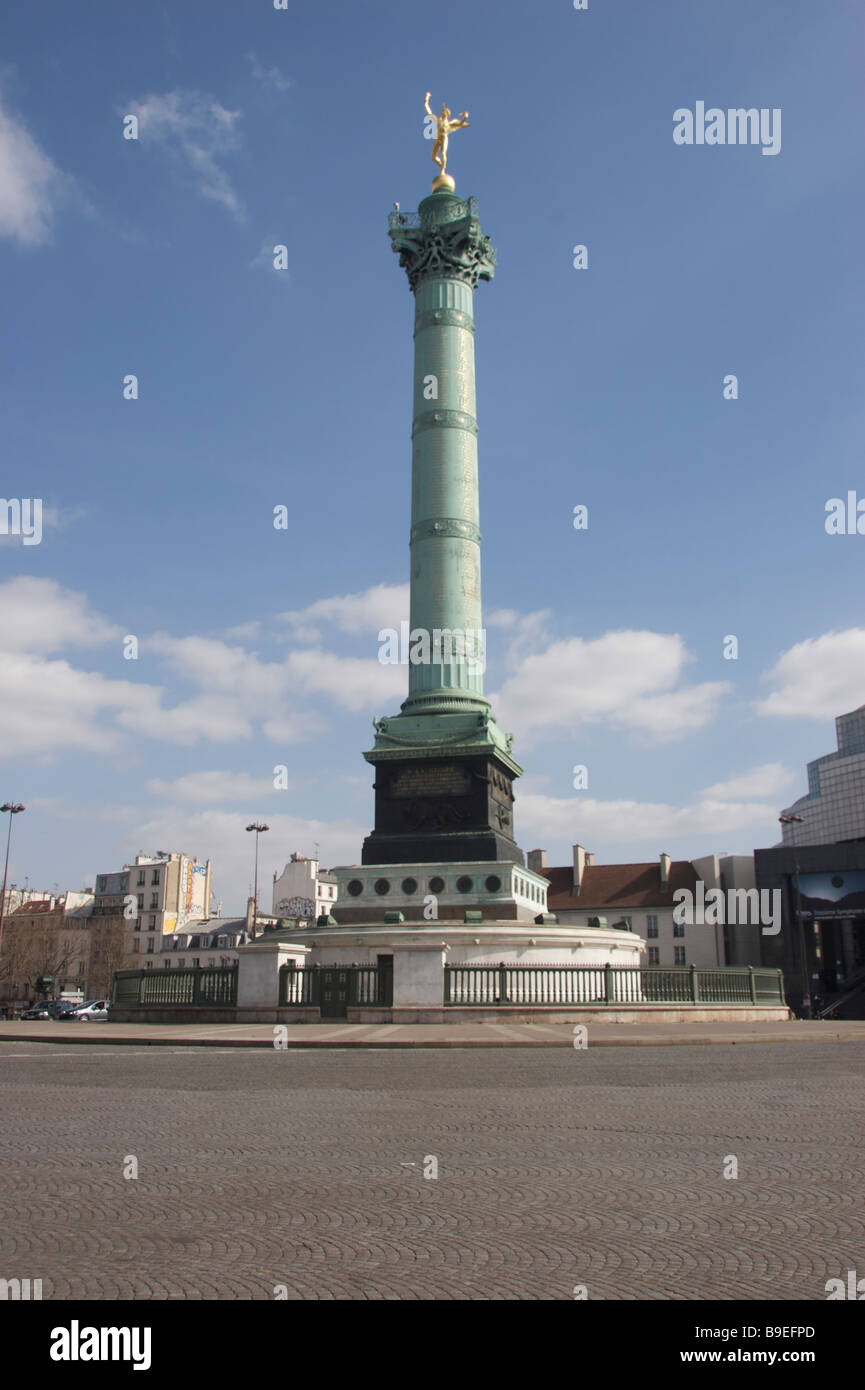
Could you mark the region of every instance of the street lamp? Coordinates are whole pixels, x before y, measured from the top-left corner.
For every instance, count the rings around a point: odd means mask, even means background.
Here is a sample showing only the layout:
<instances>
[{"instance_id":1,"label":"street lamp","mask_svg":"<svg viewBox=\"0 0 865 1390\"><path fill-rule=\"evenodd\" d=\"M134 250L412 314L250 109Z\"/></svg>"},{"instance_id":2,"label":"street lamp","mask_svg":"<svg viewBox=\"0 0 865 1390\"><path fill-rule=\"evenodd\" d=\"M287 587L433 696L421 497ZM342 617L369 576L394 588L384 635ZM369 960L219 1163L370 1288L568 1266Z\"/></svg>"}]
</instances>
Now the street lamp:
<instances>
[{"instance_id":1,"label":"street lamp","mask_svg":"<svg viewBox=\"0 0 865 1390\"><path fill-rule=\"evenodd\" d=\"M0 942L2 942L2 933L5 910L5 905L11 837L12 819L14 815L22 812L26 809L23 804L5 803L0 808L0 812L9 814L9 825L8 829L2 895L0 895Z\"/></svg>"},{"instance_id":2,"label":"street lamp","mask_svg":"<svg viewBox=\"0 0 865 1390\"><path fill-rule=\"evenodd\" d=\"M811 1006L810 983L808 976L804 930L801 913L800 870L798 847L794 841L795 857L796 913L801 964L802 990L802 1016L807 1019L811 1018ZM779 820L782 825L788 825L804 822L804 816L794 815L780 815Z\"/></svg>"},{"instance_id":3,"label":"street lamp","mask_svg":"<svg viewBox=\"0 0 865 1390\"><path fill-rule=\"evenodd\" d=\"M250 824L246 827L247 832L255 832L255 855L254 906L252 924L252 935L254 940L258 903L258 859L259 839L260 833L268 831L271 828L266 824L254 822Z\"/></svg>"}]
</instances>

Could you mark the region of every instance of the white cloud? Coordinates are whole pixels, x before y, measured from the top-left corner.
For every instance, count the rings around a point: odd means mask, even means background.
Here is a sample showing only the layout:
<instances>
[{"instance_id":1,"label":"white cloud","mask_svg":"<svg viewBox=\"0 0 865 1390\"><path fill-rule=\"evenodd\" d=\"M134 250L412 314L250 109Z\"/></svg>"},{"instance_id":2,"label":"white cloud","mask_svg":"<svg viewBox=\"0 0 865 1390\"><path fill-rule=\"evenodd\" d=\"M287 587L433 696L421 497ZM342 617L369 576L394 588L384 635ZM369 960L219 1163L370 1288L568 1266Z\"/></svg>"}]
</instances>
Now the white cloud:
<instances>
[{"instance_id":1,"label":"white cloud","mask_svg":"<svg viewBox=\"0 0 865 1390\"><path fill-rule=\"evenodd\" d=\"M619 631L591 640L573 638L553 643L546 650L522 658L519 668L505 680L499 693L492 698L499 722L523 739L552 735L583 723L604 721L612 725L645 732L658 739L669 739L705 726L715 715L721 696L730 688L727 682L710 682L676 689L690 658L680 636L642 631Z\"/></svg>"},{"instance_id":2,"label":"white cloud","mask_svg":"<svg viewBox=\"0 0 865 1390\"><path fill-rule=\"evenodd\" d=\"M777 807L767 803L716 799L703 795L691 806L678 807L665 803L651 803L628 800L603 801L581 796L567 799L529 793L521 796L518 804L520 837L522 842L551 840L571 837L571 842L591 846L594 842L621 843L645 841L657 845L676 836L692 842L701 834L715 835L762 826L777 820Z\"/></svg>"},{"instance_id":3,"label":"white cloud","mask_svg":"<svg viewBox=\"0 0 865 1390\"><path fill-rule=\"evenodd\" d=\"M758 713L765 716L806 718L828 720L859 707L865 699L865 628L853 628L804 640L783 653L762 679L777 688L756 706Z\"/></svg>"},{"instance_id":4,"label":"white cloud","mask_svg":"<svg viewBox=\"0 0 865 1390\"><path fill-rule=\"evenodd\" d=\"M51 239L51 224L57 198L62 186L63 176L21 121L0 105L0 235L15 239L23 245L39 245Z\"/></svg>"},{"instance_id":5,"label":"white cloud","mask_svg":"<svg viewBox=\"0 0 865 1390\"><path fill-rule=\"evenodd\" d=\"M745 800L752 797L769 797L784 793L794 781L794 774L781 763L771 763L755 767L751 771L713 785L703 790L701 795L704 799L728 801L740 799Z\"/></svg>"},{"instance_id":6,"label":"white cloud","mask_svg":"<svg viewBox=\"0 0 865 1390\"><path fill-rule=\"evenodd\" d=\"M305 649L291 653L287 659L287 665L297 689L306 693L326 695L342 708L352 712L377 711L406 697L408 666L382 664L376 659L362 659L336 656L319 649Z\"/></svg>"},{"instance_id":7,"label":"white cloud","mask_svg":"<svg viewBox=\"0 0 865 1390\"><path fill-rule=\"evenodd\" d=\"M153 696L148 687L138 687L126 681L109 680L99 674L75 670L67 661L41 659L30 654L13 651L5 654L0 662L0 754L11 757L35 754L49 757L61 749L74 749L105 753L115 751L122 743L116 725L108 721L119 713L135 714Z\"/></svg>"},{"instance_id":8,"label":"white cloud","mask_svg":"<svg viewBox=\"0 0 865 1390\"><path fill-rule=\"evenodd\" d=\"M499 609L484 617L485 628L501 631L501 637L487 642L488 660L499 655L508 670L518 666L551 645L553 638L548 625L551 610L539 610L522 615L511 609Z\"/></svg>"},{"instance_id":9,"label":"white cloud","mask_svg":"<svg viewBox=\"0 0 865 1390\"><path fill-rule=\"evenodd\" d=\"M130 101L124 111L136 115L139 121L139 138L142 143L149 141L160 145L176 157L202 197L220 203L239 219L243 212L243 207L220 160L237 149L240 143L236 128L241 112L227 110L212 98L193 91L175 91L162 94L149 94L141 100Z\"/></svg>"},{"instance_id":10,"label":"white cloud","mask_svg":"<svg viewBox=\"0 0 865 1390\"><path fill-rule=\"evenodd\" d=\"M248 802L279 794L274 787L273 775L255 777L245 773L215 770L192 772L170 781L154 778L147 780L146 790L152 796L167 802L214 805L236 802Z\"/></svg>"},{"instance_id":11,"label":"white cloud","mask_svg":"<svg viewBox=\"0 0 865 1390\"><path fill-rule=\"evenodd\" d=\"M104 644L113 639L120 643L122 630L88 611L84 594L64 589L53 580L22 576L0 583L0 611L3 615L0 650L6 651L55 652L69 646L88 646Z\"/></svg>"},{"instance_id":12,"label":"white cloud","mask_svg":"<svg viewBox=\"0 0 865 1390\"><path fill-rule=\"evenodd\" d=\"M141 822L129 835L130 842L161 845L213 860L213 891L217 899L223 899L223 915L241 915L245 910L246 899L252 890L254 849L251 836L245 833L246 820L244 814L218 810L192 812L182 807L170 807ZM291 814L273 814L268 809L267 820L271 830L260 837L259 900L261 910L270 910L273 871L281 872L292 851L311 854L315 843L319 843L322 865L357 863L363 838L370 827L347 820L322 821Z\"/></svg>"},{"instance_id":13,"label":"white cloud","mask_svg":"<svg viewBox=\"0 0 865 1390\"><path fill-rule=\"evenodd\" d=\"M76 800L65 802L57 797L29 796L27 803L28 810L38 811L45 816L66 820L80 821L82 817L82 807ZM87 806L86 815L88 822L92 821L107 822L113 824L134 819L140 815L139 808L131 805L113 804L104 805L91 803ZM81 880L92 885L94 877L85 875Z\"/></svg>"},{"instance_id":14,"label":"white cloud","mask_svg":"<svg viewBox=\"0 0 865 1390\"><path fill-rule=\"evenodd\" d=\"M292 79L284 75L277 66L264 67L260 64L255 51L250 51L246 56L250 66L251 75L255 81L266 87L270 87L278 91L288 90L293 84Z\"/></svg>"},{"instance_id":15,"label":"white cloud","mask_svg":"<svg viewBox=\"0 0 865 1390\"><path fill-rule=\"evenodd\" d=\"M371 633L376 636L380 630L386 627L398 630L401 622L409 620L409 584L387 585L381 584L360 593L318 600L302 610L281 613L278 618L296 631L306 631L316 641L318 637L317 623L329 623L346 633L357 636Z\"/></svg>"}]
</instances>

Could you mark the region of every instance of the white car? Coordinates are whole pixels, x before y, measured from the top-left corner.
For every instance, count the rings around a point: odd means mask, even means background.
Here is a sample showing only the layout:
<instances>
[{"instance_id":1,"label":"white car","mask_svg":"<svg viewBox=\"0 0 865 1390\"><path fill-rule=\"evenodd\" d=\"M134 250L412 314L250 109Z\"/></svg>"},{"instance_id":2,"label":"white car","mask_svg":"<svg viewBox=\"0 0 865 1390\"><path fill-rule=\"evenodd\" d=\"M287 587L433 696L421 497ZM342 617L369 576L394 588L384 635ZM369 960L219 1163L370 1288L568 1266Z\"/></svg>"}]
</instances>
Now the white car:
<instances>
[{"instance_id":1,"label":"white car","mask_svg":"<svg viewBox=\"0 0 865 1390\"><path fill-rule=\"evenodd\" d=\"M66 1016L70 1019L75 1019L83 1021L106 1021L108 1017L108 1000L96 1000L83 1003Z\"/></svg>"}]
</instances>

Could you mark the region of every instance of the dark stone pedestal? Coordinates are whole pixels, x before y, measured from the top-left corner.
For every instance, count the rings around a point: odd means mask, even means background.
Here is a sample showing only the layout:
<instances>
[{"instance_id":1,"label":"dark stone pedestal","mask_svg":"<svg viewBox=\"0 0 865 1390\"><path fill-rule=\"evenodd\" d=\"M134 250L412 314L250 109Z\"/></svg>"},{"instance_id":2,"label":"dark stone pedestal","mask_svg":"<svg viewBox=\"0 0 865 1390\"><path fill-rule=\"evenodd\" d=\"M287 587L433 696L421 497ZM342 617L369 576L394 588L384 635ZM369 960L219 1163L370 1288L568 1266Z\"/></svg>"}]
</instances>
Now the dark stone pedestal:
<instances>
[{"instance_id":1,"label":"dark stone pedestal","mask_svg":"<svg viewBox=\"0 0 865 1390\"><path fill-rule=\"evenodd\" d=\"M471 756L416 756L376 762L375 801L375 828L363 843L362 864L434 863L508 861L524 864L524 855L513 839L513 772L494 755L482 754Z\"/></svg>"}]
</instances>

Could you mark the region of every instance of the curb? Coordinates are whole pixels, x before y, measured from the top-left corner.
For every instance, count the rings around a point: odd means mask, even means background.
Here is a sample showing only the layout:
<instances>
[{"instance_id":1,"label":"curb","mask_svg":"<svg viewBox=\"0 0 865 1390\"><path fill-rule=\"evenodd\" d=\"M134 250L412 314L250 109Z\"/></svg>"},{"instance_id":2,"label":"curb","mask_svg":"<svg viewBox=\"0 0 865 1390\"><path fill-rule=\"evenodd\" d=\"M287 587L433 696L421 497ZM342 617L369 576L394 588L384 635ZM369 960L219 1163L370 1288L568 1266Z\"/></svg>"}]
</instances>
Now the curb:
<instances>
[{"instance_id":1,"label":"curb","mask_svg":"<svg viewBox=\"0 0 865 1390\"><path fill-rule=\"evenodd\" d=\"M458 1049L572 1048L571 1034L562 1039L471 1039L467 1038L401 1039L289 1039L284 1047L274 1049L273 1038L222 1039L218 1038L197 1039L146 1037L127 1037L101 1038L92 1032L80 1037L37 1034L8 1034L0 1029L0 1042L34 1042L47 1045L166 1047L180 1048L261 1049L271 1051L364 1049L369 1050ZM832 1030L819 1033L819 1037L800 1034L780 1036L698 1037L690 1036L593 1038L586 1048L633 1047L770 1045L822 1042L865 1041L865 1034L852 1036Z\"/></svg>"}]
</instances>

